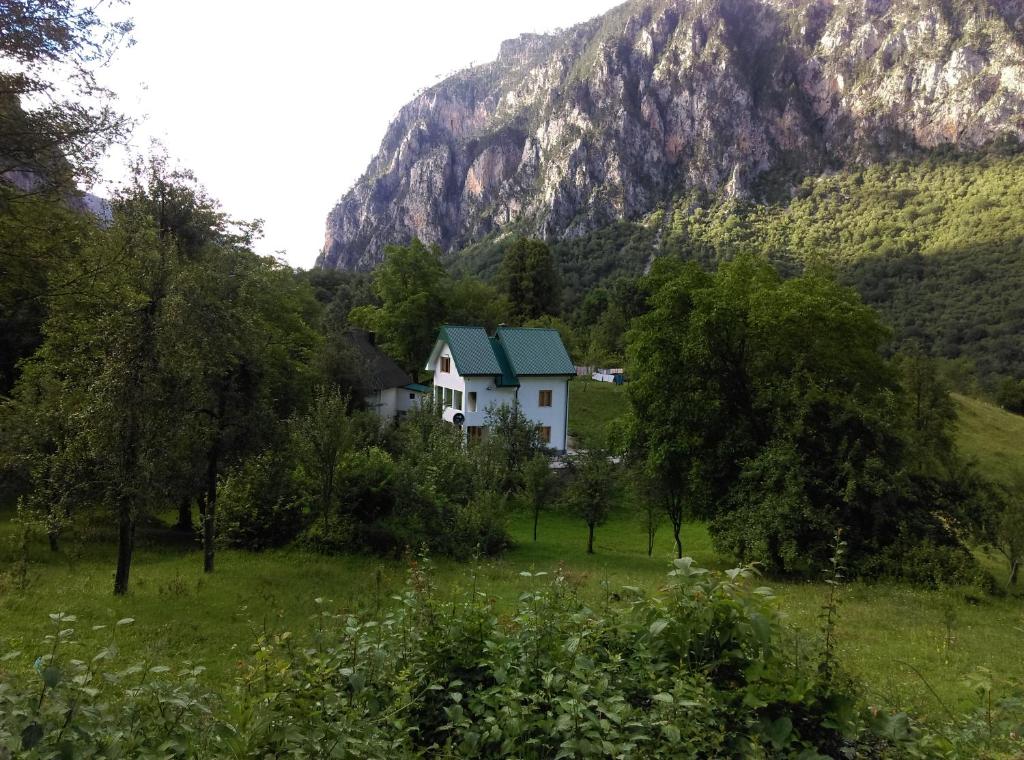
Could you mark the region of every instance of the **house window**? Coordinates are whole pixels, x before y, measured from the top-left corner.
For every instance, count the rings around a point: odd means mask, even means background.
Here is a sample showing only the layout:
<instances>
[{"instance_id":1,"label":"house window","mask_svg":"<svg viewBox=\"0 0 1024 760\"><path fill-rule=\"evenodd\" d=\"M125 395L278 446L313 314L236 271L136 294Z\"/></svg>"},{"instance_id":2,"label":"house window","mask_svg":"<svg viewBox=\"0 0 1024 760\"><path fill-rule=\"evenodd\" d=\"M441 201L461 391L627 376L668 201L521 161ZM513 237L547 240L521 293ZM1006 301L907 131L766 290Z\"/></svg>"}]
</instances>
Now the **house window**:
<instances>
[{"instance_id":1,"label":"house window","mask_svg":"<svg viewBox=\"0 0 1024 760\"><path fill-rule=\"evenodd\" d=\"M539 390L539 407L552 407L552 390Z\"/></svg>"},{"instance_id":2,"label":"house window","mask_svg":"<svg viewBox=\"0 0 1024 760\"><path fill-rule=\"evenodd\" d=\"M463 408L463 392L455 389L454 394L454 402L453 407L461 412Z\"/></svg>"},{"instance_id":3,"label":"house window","mask_svg":"<svg viewBox=\"0 0 1024 760\"><path fill-rule=\"evenodd\" d=\"M444 388L444 407L451 407L453 399L453 390L450 388Z\"/></svg>"},{"instance_id":4,"label":"house window","mask_svg":"<svg viewBox=\"0 0 1024 760\"><path fill-rule=\"evenodd\" d=\"M546 444L550 444L551 440L551 430L552 430L550 426L543 426L539 428L541 442Z\"/></svg>"},{"instance_id":5,"label":"house window","mask_svg":"<svg viewBox=\"0 0 1024 760\"><path fill-rule=\"evenodd\" d=\"M440 402L443 397L443 387L435 385L434 388L434 398L436 402Z\"/></svg>"},{"instance_id":6,"label":"house window","mask_svg":"<svg viewBox=\"0 0 1024 760\"><path fill-rule=\"evenodd\" d=\"M483 427L479 426L467 426L466 431L468 443L476 443L481 441L483 437Z\"/></svg>"},{"instance_id":7,"label":"house window","mask_svg":"<svg viewBox=\"0 0 1024 760\"><path fill-rule=\"evenodd\" d=\"M440 371L442 372L449 373L451 370L451 362L450 357L446 356L442 356L440 359Z\"/></svg>"},{"instance_id":8,"label":"house window","mask_svg":"<svg viewBox=\"0 0 1024 760\"><path fill-rule=\"evenodd\" d=\"M409 399L411 400L415 400L416 397L414 392L409 394Z\"/></svg>"},{"instance_id":9,"label":"house window","mask_svg":"<svg viewBox=\"0 0 1024 760\"><path fill-rule=\"evenodd\" d=\"M477 392L469 392L467 398L468 407L468 411L473 412L477 411Z\"/></svg>"}]
</instances>

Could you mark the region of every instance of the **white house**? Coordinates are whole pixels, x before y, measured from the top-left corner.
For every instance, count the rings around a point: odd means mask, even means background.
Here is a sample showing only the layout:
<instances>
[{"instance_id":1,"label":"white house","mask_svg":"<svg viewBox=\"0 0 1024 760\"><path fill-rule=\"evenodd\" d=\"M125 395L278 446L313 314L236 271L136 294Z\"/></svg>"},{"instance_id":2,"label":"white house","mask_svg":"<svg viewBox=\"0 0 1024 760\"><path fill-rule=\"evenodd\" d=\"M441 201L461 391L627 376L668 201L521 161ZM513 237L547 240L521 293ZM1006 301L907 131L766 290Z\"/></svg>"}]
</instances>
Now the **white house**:
<instances>
[{"instance_id":1,"label":"white house","mask_svg":"<svg viewBox=\"0 0 1024 760\"><path fill-rule=\"evenodd\" d=\"M367 408L375 412L385 421L393 421L402 417L410 410L419 405L429 392L429 387L414 383L411 377L377 347L371 335L361 330L351 329L345 333L345 340L352 349L352 360L358 363L364 383L364 402Z\"/></svg>"},{"instance_id":2,"label":"white house","mask_svg":"<svg viewBox=\"0 0 1024 760\"><path fill-rule=\"evenodd\" d=\"M494 336L489 336L482 326L443 326L425 368L433 372L434 396L442 403L444 419L464 425L469 441L484 436L489 409L518 403L524 414L539 427L542 439L551 449L563 451L567 448L568 413L568 382L577 373L557 331L545 328L527 328L499 327Z\"/></svg>"}]
</instances>

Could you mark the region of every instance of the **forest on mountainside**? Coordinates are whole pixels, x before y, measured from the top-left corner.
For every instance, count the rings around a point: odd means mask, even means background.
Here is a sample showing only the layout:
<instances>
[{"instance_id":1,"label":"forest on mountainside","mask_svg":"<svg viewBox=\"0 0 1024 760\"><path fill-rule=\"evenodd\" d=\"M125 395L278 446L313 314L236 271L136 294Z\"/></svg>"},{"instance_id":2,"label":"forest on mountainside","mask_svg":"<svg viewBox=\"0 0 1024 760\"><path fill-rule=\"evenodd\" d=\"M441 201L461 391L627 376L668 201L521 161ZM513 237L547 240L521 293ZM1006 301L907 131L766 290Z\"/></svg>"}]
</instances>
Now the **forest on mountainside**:
<instances>
[{"instance_id":1,"label":"forest on mountainside","mask_svg":"<svg viewBox=\"0 0 1024 760\"><path fill-rule=\"evenodd\" d=\"M979 152L936 151L916 159L869 165L812 178L782 190L766 182L761 200L738 201L695 196L679 199L637 223L619 222L578 238L553 242L563 288L563 310L570 315L596 287L622 277L638 277L659 257L680 257L711 269L743 252L764 254L783 275L791 276L810 267L827 267L879 312L895 330L890 352L915 348L935 357L959 361L991 393L1006 378L1024 378L1024 211L1024 156L1016 144L1007 143ZM502 254L502 239L487 239L448 258L451 269L493 278Z\"/></svg>"}]
</instances>

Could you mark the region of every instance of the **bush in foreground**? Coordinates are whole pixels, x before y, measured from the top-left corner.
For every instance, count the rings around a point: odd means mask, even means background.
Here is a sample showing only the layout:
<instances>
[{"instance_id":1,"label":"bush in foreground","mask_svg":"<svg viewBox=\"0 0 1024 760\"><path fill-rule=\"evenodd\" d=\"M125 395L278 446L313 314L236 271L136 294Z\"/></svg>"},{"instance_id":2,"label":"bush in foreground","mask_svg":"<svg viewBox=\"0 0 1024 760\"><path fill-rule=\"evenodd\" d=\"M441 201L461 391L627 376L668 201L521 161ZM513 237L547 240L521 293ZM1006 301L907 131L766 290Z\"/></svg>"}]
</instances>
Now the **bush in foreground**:
<instances>
[{"instance_id":1,"label":"bush in foreground","mask_svg":"<svg viewBox=\"0 0 1024 760\"><path fill-rule=\"evenodd\" d=\"M113 644L91 658L76 650L73 616L52 615L54 629L35 663L36 681L15 678L1 669L23 656L12 652L0 666L0 755L27 757L188 757L233 756L395 758L422 754L455 757L798 757L977 756L980 745L1019 750L1010 735L1011 704L988 704L984 720L966 720L937 739L919 732L906 717L864 708L852 683L840 675L827 646L821 655L800 647L778 620L768 588L751 588L754 572L746 568L713 575L684 558L675 562L666 591L654 598L628 587L596 608L584 604L561 574L523 594L513 615L499 616L492 600L479 593L435 594L426 562L413 563L406 589L390 612L371 618L332 613L323 599L308 636L268 632L255 643L232 686L219 695L206 691L195 666L112 668Z\"/></svg>"}]
</instances>

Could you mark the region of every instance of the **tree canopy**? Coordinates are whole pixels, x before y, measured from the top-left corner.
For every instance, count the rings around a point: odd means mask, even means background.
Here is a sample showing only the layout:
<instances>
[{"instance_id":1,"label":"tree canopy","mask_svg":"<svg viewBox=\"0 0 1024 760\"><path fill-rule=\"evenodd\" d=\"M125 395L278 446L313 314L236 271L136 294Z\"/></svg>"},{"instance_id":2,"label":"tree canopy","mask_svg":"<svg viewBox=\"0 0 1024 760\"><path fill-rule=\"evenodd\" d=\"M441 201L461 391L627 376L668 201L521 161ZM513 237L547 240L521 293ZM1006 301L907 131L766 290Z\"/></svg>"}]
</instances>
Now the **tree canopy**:
<instances>
[{"instance_id":1,"label":"tree canopy","mask_svg":"<svg viewBox=\"0 0 1024 760\"><path fill-rule=\"evenodd\" d=\"M811 574L825 565L836 530L843 529L855 562L896 537L900 525L917 519L940 537L944 534L906 495L904 413L898 375L880 351L890 334L877 315L850 290L815 272L785 281L762 259L742 255L709 275L693 265L667 261L654 267L649 279L651 311L635 320L629 336L630 397L634 415L632 442L657 484L675 525L685 515L710 519L713 538L721 549L779 572Z\"/></svg>"}]
</instances>

